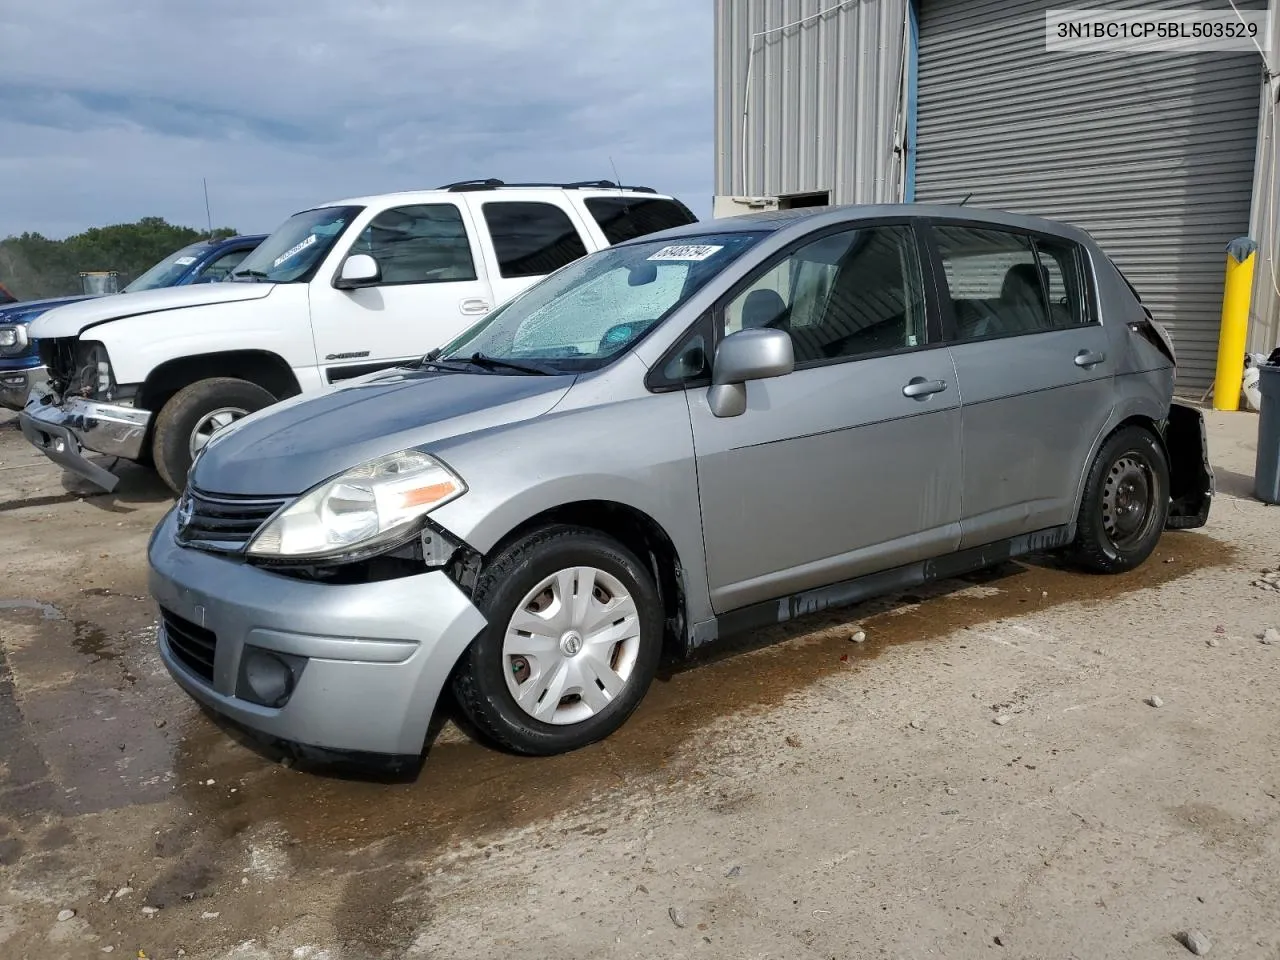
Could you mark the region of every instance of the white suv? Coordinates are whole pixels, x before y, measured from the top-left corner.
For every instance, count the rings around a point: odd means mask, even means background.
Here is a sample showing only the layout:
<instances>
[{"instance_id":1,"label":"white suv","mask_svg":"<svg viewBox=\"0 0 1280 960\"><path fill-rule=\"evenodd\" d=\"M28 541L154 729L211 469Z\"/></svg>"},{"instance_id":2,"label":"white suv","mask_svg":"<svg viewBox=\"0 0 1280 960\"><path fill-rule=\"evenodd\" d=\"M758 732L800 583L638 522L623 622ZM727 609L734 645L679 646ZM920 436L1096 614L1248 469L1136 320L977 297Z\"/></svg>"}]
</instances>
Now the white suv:
<instances>
[{"instance_id":1,"label":"white suv","mask_svg":"<svg viewBox=\"0 0 1280 960\"><path fill-rule=\"evenodd\" d=\"M25 436L54 461L110 491L118 478L86 457L86 451L153 464L174 492L181 491L193 460L215 430L279 400L414 359L442 344L540 278L586 254L641 235L697 221L684 203L642 187L621 187L606 181L568 184L513 184L481 179L440 188L337 201L297 213L284 222L224 282L85 301L49 311L31 325L50 378L46 388L33 392L20 418Z\"/></svg>"}]
</instances>

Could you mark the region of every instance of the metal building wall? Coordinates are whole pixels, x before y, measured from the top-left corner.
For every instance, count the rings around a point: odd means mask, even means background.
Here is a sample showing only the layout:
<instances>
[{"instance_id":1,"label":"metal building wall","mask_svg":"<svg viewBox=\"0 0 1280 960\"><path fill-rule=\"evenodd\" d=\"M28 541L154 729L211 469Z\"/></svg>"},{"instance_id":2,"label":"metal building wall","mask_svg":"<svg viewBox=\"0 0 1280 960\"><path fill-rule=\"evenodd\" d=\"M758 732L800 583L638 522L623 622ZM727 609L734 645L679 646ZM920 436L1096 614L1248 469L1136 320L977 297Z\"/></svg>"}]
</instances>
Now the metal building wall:
<instances>
[{"instance_id":1,"label":"metal building wall","mask_svg":"<svg viewBox=\"0 0 1280 960\"><path fill-rule=\"evenodd\" d=\"M894 149L906 132L901 100L904 95L904 30L907 0L715 0L715 131L717 196L770 196L828 190L834 203L884 202L898 199L903 173L902 154Z\"/></svg>"},{"instance_id":2,"label":"metal building wall","mask_svg":"<svg viewBox=\"0 0 1280 960\"><path fill-rule=\"evenodd\" d=\"M1277 125L1279 109L1276 100L1280 92L1280 76L1274 76L1269 82L1263 83L1259 99L1258 133L1249 235L1259 243L1248 342L1249 352L1268 354L1280 343L1280 252L1280 142L1280 130ZM1271 49L1266 56L1272 75L1280 63L1280 0L1269 0Z\"/></svg>"},{"instance_id":3,"label":"metal building wall","mask_svg":"<svg viewBox=\"0 0 1280 960\"><path fill-rule=\"evenodd\" d=\"M916 200L955 203L972 192L970 203L1068 220L1090 230L1139 290L1155 316L1168 325L1179 355L1179 388L1201 392L1213 379L1219 325L1226 243L1249 230L1262 62L1256 53L1049 53L1044 47L1046 9L1062 5L1042 0L920 0ZM1156 6L1149 0L1108 0L1107 10ZM1242 9L1263 7L1263 0L1236 0ZM1204 7L1204 2L1159 5Z\"/></svg>"}]
</instances>

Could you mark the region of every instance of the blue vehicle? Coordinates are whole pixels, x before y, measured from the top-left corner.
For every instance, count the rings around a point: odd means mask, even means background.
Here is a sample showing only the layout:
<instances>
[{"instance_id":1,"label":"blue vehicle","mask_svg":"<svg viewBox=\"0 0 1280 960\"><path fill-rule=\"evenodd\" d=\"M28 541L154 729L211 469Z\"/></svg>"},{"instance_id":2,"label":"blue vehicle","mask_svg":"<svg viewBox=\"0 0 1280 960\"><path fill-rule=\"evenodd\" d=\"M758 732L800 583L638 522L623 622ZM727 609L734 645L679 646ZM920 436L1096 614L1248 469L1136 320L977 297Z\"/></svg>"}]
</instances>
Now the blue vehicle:
<instances>
[{"instance_id":1,"label":"blue vehicle","mask_svg":"<svg viewBox=\"0 0 1280 960\"><path fill-rule=\"evenodd\" d=\"M0 295L0 406L21 411L32 386L45 379L46 371L40 361L35 341L27 337L27 326L36 318L49 310L62 305L92 298L90 294L29 301L8 302ZM202 240L179 249L153 266L125 287L122 294L146 290L220 281L265 239L265 235L246 235L222 239Z\"/></svg>"}]
</instances>

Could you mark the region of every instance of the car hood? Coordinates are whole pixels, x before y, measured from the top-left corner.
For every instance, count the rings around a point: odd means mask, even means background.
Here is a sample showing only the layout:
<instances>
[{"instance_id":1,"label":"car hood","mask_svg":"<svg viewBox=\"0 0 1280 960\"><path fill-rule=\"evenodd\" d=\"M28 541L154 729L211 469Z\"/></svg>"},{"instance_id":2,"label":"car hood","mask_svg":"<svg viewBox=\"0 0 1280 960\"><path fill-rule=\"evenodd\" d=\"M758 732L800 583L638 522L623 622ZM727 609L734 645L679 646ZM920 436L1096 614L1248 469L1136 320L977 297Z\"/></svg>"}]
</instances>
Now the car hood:
<instances>
[{"instance_id":1,"label":"car hood","mask_svg":"<svg viewBox=\"0 0 1280 960\"><path fill-rule=\"evenodd\" d=\"M44 312L57 307L96 298L96 295L75 295L69 296L17 302L0 305L0 323L29 322Z\"/></svg>"},{"instance_id":2,"label":"car hood","mask_svg":"<svg viewBox=\"0 0 1280 960\"><path fill-rule=\"evenodd\" d=\"M85 330L101 323L137 315L200 306L259 299L268 296L275 286L269 283L224 282L166 288L100 297L53 308L31 323L30 333L33 338L52 338L76 336Z\"/></svg>"},{"instance_id":3,"label":"car hood","mask_svg":"<svg viewBox=\"0 0 1280 960\"><path fill-rule=\"evenodd\" d=\"M190 473L191 486L210 493L259 496L300 494L331 477L371 459L405 449L538 417L550 411L573 385L574 376L528 376L485 373L450 373L402 368L348 382L320 393L299 396L251 415L212 439Z\"/></svg>"}]
</instances>

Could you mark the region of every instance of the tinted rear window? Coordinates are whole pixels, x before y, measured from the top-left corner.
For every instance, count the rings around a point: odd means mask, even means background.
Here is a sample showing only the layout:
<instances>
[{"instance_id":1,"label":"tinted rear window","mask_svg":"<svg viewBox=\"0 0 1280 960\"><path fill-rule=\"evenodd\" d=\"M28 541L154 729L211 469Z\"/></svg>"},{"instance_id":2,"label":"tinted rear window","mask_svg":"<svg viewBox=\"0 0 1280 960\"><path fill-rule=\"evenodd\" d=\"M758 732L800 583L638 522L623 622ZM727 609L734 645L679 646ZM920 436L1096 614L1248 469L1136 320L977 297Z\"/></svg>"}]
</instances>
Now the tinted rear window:
<instances>
[{"instance_id":1,"label":"tinted rear window","mask_svg":"<svg viewBox=\"0 0 1280 960\"><path fill-rule=\"evenodd\" d=\"M670 228L696 222L696 217L682 204L672 200L659 198L637 198L633 196L593 197L586 200L585 204L611 245Z\"/></svg>"},{"instance_id":2,"label":"tinted rear window","mask_svg":"<svg viewBox=\"0 0 1280 960\"><path fill-rule=\"evenodd\" d=\"M565 211L552 204L540 202L497 201L484 203L483 212L499 263L501 275L506 279L546 275L585 255L587 251L584 243Z\"/></svg>"}]
</instances>

